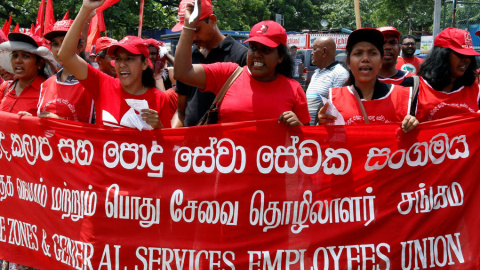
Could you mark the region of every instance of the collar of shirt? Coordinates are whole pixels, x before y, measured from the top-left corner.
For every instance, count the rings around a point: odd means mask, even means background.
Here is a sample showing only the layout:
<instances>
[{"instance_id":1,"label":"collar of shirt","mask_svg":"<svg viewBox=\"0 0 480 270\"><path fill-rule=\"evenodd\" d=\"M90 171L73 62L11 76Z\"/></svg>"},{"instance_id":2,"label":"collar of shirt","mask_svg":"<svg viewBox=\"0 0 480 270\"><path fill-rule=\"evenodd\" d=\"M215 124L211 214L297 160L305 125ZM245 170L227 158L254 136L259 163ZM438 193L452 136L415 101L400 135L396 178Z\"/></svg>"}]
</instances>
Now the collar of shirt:
<instances>
[{"instance_id":1,"label":"collar of shirt","mask_svg":"<svg viewBox=\"0 0 480 270\"><path fill-rule=\"evenodd\" d=\"M337 61L332 62L331 64L324 68L323 69L317 68L316 71L320 72L332 69L338 64L341 64Z\"/></svg>"},{"instance_id":2,"label":"collar of shirt","mask_svg":"<svg viewBox=\"0 0 480 270\"><path fill-rule=\"evenodd\" d=\"M377 80L376 81L374 87L374 91L372 96L372 100L380 99L381 98L387 95L390 90L391 85L383 83ZM363 97L363 95L360 89L355 86L354 85L355 89L359 95L360 99L364 98Z\"/></svg>"},{"instance_id":3,"label":"collar of shirt","mask_svg":"<svg viewBox=\"0 0 480 270\"><path fill-rule=\"evenodd\" d=\"M78 83L78 80L72 75L74 74L69 74L71 75L68 75L64 83L69 84L74 84ZM63 69L62 69L58 71L56 75L57 81L60 81L61 76L63 71Z\"/></svg>"}]
</instances>

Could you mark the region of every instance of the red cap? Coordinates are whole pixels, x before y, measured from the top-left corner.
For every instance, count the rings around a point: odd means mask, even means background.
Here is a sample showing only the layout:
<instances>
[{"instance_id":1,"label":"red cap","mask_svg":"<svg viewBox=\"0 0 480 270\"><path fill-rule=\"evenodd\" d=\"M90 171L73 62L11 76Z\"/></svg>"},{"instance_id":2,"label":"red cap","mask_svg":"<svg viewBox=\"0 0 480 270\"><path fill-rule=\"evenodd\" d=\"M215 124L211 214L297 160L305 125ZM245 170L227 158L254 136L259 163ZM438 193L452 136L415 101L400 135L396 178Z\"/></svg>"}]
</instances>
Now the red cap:
<instances>
[{"instance_id":1,"label":"red cap","mask_svg":"<svg viewBox=\"0 0 480 270\"><path fill-rule=\"evenodd\" d=\"M195 1L193 0L182 0L179 5L178 13L179 21L172 29L172 32L177 32L182 30L184 23L184 15L187 3L191 3ZM205 19L206 18L213 14L213 6L211 0L202 0L201 3L201 12L199 20Z\"/></svg>"},{"instance_id":2,"label":"red cap","mask_svg":"<svg viewBox=\"0 0 480 270\"><path fill-rule=\"evenodd\" d=\"M108 48L112 45L118 43L118 41L114 39L107 37L102 37L98 38L95 44L95 49L96 53L98 53Z\"/></svg>"},{"instance_id":3,"label":"red cap","mask_svg":"<svg viewBox=\"0 0 480 270\"><path fill-rule=\"evenodd\" d=\"M61 36L66 35L66 34L70 28L73 23L73 20L60 20L62 21L57 21L54 25L51 31L48 32L44 35L45 39L46 39L50 41L54 38L58 36Z\"/></svg>"},{"instance_id":4,"label":"red cap","mask_svg":"<svg viewBox=\"0 0 480 270\"><path fill-rule=\"evenodd\" d=\"M244 43L252 41L260 43L264 45L272 48L277 47L280 43L286 46L287 42L287 37L286 30L279 24L273 21L269 20L270 21L263 21L258 23L253 26L250 32L250 36Z\"/></svg>"},{"instance_id":5,"label":"red cap","mask_svg":"<svg viewBox=\"0 0 480 270\"><path fill-rule=\"evenodd\" d=\"M160 45L159 41L158 41L154 39L150 38L148 39L144 39L145 43L148 45L154 46L158 51L160 46Z\"/></svg>"},{"instance_id":6,"label":"red cap","mask_svg":"<svg viewBox=\"0 0 480 270\"><path fill-rule=\"evenodd\" d=\"M395 27L389 26L384 26L386 27L381 27L377 29L385 36L386 35L393 35L397 37L400 44L400 38L401 34Z\"/></svg>"},{"instance_id":7,"label":"red cap","mask_svg":"<svg viewBox=\"0 0 480 270\"><path fill-rule=\"evenodd\" d=\"M113 56L115 55L115 51L120 47L135 55L143 55L149 62L149 64L152 68L153 66L149 58L149 51L147 45L142 38L135 36L126 36L121 40L117 43L110 46L107 51L107 54Z\"/></svg>"},{"instance_id":8,"label":"red cap","mask_svg":"<svg viewBox=\"0 0 480 270\"><path fill-rule=\"evenodd\" d=\"M475 56L480 54L473 49L473 45L471 36L469 32L458 28L448 27L442 31L435 37L434 42L434 46L446 48L449 48L458 53L464 55Z\"/></svg>"},{"instance_id":9,"label":"red cap","mask_svg":"<svg viewBox=\"0 0 480 270\"><path fill-rule=\"evenodd\" d=\"M475 32L476 35L480 37L480 30L479 30Z\"/></svg>"}]
</instances>

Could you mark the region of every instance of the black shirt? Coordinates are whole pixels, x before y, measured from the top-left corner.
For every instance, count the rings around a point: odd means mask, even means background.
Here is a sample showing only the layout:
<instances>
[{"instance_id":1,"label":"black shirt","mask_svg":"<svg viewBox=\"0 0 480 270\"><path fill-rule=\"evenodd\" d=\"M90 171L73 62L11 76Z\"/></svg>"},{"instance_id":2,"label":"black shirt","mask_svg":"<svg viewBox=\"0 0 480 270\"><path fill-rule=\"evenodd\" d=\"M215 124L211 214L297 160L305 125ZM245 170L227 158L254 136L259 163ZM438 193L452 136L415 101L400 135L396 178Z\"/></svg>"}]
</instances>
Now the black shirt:
<instances>
[{"instance_id":1,"label":"black shirt","mask_svg":"<svg viewBox=\"0 0 480 270\"><path fill-rule=\"evenodd\" d=\"M374 100L379 99L384 97L389 93L391 86L390 84L383 83L377 80L376 81L374 87L374 91L372 96L372 100ZM355 88L361 100L363 97L361 90L355 86Z\"/></svg>"},{"instance_id":2,"label":"black shirt","mask_svg":"<svg viewBox=\"0 0 480 270\"><path fill-rule=\"evenodd\" d=\"M211 49L206 58L204 56L200 51L198 46L194 45L192 49L192 64L209 64L219 62L233 62L242 66L246 65L247 48L240 43L236 41L228 34L226 37L218 47ZM187 103L185 113L184 126L195 126L202 117L207 111L211 105L216 95L209 91L201 92L195 87L189 86L178 81L177 80L176 89L176 93L187 96Z\"/></svg>"}]
</instances>

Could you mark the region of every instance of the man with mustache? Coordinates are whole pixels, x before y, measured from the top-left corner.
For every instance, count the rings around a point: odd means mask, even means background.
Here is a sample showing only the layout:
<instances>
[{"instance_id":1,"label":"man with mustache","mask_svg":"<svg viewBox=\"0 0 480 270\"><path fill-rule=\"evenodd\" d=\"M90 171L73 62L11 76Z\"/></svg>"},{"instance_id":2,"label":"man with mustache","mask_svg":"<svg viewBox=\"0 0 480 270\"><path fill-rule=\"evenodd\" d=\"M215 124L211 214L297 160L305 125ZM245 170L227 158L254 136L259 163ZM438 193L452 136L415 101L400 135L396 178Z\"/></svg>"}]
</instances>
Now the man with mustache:
<instances>
[{"instance_id":1,"label":"man with mustache","mask_svg":"<svg viewBox=\"0 0 480 270\"><path fill-rule=\"evenodd\" d=\"M405 78L414 75L407 72L400 70L396 69L396 64L400 51L400 38L401 34L396 28L389 26L377 28L384 36L384 55L381 68L378 73L378 77L379 81L389 84L393 84L397 85L401 83Z\"/></svg>"}]
</instances>

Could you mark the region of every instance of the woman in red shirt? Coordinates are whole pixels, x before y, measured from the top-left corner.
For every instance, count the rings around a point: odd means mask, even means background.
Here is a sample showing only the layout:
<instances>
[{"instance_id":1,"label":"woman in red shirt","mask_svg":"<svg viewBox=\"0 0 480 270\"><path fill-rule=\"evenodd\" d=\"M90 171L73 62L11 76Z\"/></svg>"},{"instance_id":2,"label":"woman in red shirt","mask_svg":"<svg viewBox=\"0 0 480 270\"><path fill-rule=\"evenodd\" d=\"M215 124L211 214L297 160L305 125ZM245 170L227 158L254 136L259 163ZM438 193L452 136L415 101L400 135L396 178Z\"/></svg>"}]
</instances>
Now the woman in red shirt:
<instances>
[{"instance_id":1,"label":"woman in red shirt","mask_svg":"<svg viewBox=\"0 0 480 270\"><path fill-rule=\"evenodd\" d=\"M296 126L308 124L310 120L305 94L299 83L292 78L292 59L288 56L286 47L287 37L285 29L277 23L272 21L263 21L253 26L248 40L247 65L243 68L241 73L229 88L220 104L218 116L218 123L222 123L255 120L270 119L274 118L291 126ZM217 63L204 65L198 64L192 65L191 50L191 45L197 33L196 27L201 27L198 17L191 23L187 23L193 10L193 3L188 3L185 12L183 31L176 49L174 75L176 80L217 94L230 76L237 69L238 65L234 63Z\"/></svg>"},{"instance_id":2,"label":"woman in red shirt","mask_svg":"<svg viewBox=\"0 0 480 270\"><path fill-rule=\"evenodd\" d=\"M117 78L113 78L92 67L83 59L76 54L78 39L85 23L91 12L102 5L105 1L84 0L81 8L74 22L68 31L58 54L64 65L80 82L91 95L95 104L97 124L118 127L128 127L141 129L148 129L166 127L170 127L170 120L172 116L169 111L166 94L155 88L155 81L153 77L153 70L148 57L149 53L146 43L140 38L133 36L127 36L118 43L110 46L106 53L115 57L115 67L117 74Z\"/></svg>"},{"instance_id":3,"label":"woman in red shirt","mask_svg":"<svg viewBox=\"0 0 480 270\"><path fill-rule=\"evenodd\" d=\"M42 46L40 39L26 34L18 33L9 33L9 42L0 43L0 63L4 69L11 73L15 76L15 80L8 84L5 95L0 103L0 111L15 113L25 111L36 116L37 106L41 84L51 75L55 73L56 67L56 63L51 52L46 47Z\"/></svg>"},{"instance_id":4,"label":"woman in red shirt","mask_svg":"<svg viewBox=\"0 0 480 270\"><path fill-rule=\"evenodd\" d=\"M347 57L346 62L351 75L347 82L348 86L330 89L329 98L344 120L344 124L379 123L402 122L401 126L404 131L407 132L419 125L415 117L409 115L410 93L410 89L405 87L386 84L378 81L377 74L382 64L384 39L383 34L376 29L370 28L362 28L354 31L349 35L346 47ZM320 109L318 114L319 124L324 124L333 122L338 118L325 112L329 106L328 103ZM365 113L362 112L363 105Z\"/></svg>"}]
</instances>

